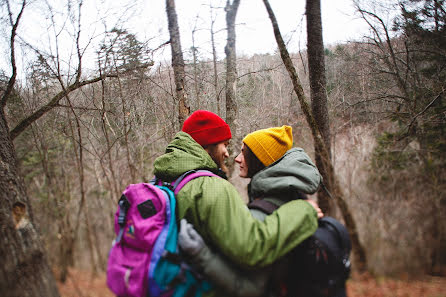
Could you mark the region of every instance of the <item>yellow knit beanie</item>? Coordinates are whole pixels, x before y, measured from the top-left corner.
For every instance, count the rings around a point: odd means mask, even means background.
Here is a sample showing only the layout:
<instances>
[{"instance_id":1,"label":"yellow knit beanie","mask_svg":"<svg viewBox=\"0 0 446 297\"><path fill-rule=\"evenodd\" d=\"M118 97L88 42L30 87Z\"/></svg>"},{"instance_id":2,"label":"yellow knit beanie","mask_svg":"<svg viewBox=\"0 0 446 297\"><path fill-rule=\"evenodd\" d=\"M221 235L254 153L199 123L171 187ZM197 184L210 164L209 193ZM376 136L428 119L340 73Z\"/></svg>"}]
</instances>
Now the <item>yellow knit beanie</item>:
<instances>
[{"instance_id":1,"label":"yellow knit beanie","mask_svg":"<svg viewBox=\"0 0 446 297\"><path fill-rule=\"evenodd\" d=\"M258 130L247 135L243 140L243 141L251 150L262 163L266 166L268 166L282 157L292 146L293 140L292 131L292 127L285 125L281 127L275 127L266 129Z\"/></svg>"}]
</instances>

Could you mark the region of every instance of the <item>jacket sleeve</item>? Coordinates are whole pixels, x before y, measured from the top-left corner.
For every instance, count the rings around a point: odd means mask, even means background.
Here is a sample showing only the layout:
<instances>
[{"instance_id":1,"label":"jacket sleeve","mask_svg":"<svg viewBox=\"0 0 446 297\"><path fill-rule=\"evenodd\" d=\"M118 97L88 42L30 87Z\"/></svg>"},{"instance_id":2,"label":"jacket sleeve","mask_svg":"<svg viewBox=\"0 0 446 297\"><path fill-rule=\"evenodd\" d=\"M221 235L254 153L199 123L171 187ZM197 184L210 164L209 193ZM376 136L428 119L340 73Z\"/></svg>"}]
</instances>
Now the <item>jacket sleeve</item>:
<instances>
[{"instance_id":1,"label":"jacket sleeve","mask_svg":"<svg viewBox=\"0 0 446 297\"><path fill-rule=\"evenodd\" d=\"M261 267L271 264L287 253L305 239L313 234L317 227L317 214L313 207L307 202L299 200L288 202L266 218L264 223L252 217L247 207L243 202L236 189L226 180L214 177L202 177L191 181L180 191L178 198L178 219L185 217L197 230L207 242L211 244L235 263L242 266Z\"/></svg>"},{"instance_id":2,"label":"jacket sleeve","mask_svg":"<svg viewBox=\"0 0 446 297\"><path fill-rule=\"evenodd\" d=\"M207 280L211 281L215 285L223 290L231 296L248 297L253 297L264 296L267 289L267 284L271 266L265 268L254 270L243 270L230 263L230 262L221 255L212 251L206 244L198 254L190 258L192 265L201 271Z\"/></svg>"}]
</instances>

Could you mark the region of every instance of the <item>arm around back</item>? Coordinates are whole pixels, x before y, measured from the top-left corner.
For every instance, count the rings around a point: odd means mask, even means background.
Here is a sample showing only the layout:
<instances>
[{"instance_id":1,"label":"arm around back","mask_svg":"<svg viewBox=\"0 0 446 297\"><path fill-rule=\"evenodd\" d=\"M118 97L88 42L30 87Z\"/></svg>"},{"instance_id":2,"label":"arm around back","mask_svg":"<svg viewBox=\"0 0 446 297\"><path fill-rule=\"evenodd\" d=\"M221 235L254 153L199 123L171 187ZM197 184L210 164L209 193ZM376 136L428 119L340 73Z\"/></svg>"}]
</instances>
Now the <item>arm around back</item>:
<instances>
[{"instance_id":1,"label":"arm around back","mask_svg":"<svg viewBox=\"0 0 446 297\"><path fill-rule=\"evenodd\" d=\"M304 201L291 201L281 207L262 222L253 218L234 187L226 180L214 177L200 177L188 183L178 194L178 219L186 218L206 240L238 265L255 267L264 266L271 264L287 253L301 242L314 233L317 227L317 219L316 212L310 204Z\"/></svg>"}]
</instances>

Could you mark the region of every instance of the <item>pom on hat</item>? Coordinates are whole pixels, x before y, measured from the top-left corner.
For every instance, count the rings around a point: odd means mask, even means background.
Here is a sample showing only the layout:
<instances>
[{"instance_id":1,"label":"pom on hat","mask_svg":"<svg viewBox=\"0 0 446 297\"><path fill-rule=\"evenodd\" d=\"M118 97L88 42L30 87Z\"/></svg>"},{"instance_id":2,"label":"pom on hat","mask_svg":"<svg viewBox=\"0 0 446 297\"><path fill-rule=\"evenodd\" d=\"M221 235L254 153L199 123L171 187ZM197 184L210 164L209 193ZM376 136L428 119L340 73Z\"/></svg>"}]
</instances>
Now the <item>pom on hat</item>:
<instances>
[{"instance_id":1,"label":"pom on hat","mask_svg":"<svg viewBox=\"0 0 446 297\"><path fill-rule=\"evenodd\" d=\"M251 150L262 163L266 166L268 166L282 157L292 146L293 140L292 131L292 127L285 125L281 127L275 127L256 131L249 134L242 140Z\"/></svg>"},{"instance_id":2,"label":"pom on hat","mask_svg":"<svg viewBox=\"0 0 446 297\"><path fill-rule=\"evenodd\" d=\"M188 117L183 124L182 131L187 133L198 143L203 147L212 144L214 144L231 139L232 136L229 125L221 118L217 115L211 112L204 110L197 110Z\"/></svg>"}]
</instances>

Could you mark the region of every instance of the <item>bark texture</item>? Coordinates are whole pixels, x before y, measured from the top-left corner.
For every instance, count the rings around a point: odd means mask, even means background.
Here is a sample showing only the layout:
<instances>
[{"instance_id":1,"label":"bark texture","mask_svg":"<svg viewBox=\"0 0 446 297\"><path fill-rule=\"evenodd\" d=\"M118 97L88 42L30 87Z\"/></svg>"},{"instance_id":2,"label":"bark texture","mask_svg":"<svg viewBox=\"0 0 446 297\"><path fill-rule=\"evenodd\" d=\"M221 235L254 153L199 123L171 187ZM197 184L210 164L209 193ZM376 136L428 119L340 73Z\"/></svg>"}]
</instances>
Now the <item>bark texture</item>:
<instances>
[{"instance_id":1,"label":"bark texture","mask_svg":"<svg viewBox=\"0 0 446 297\"><path fill-rule=\"evenodd\" d=\"M236 40L235 21L240 1L241 0L235 0L231 2L227 0L225 9L226 13L227 37L227 43L225 47L226 61L226 122L230 127L232 134L232 138L237 141L237 126L236 122L237 114L237 105L236 101L237 87L236 49ZM234 158L230 157L228 162L229 174L232 170L234 165ZM229 155L233 157L234 151L234 142L232 142L228 148Z\"/></svg>"},{"instance_id":2,"label":"bark texture","mask_svg":"<svg viewBox=\"0 0 446 297\"><path fill-rule=\"evenodd\" d=\"M1 241L0 248L0 290L4 296L14 297L19 296L23 297L32 296L59 296L53 275L48 265L45 251L33 221L29 198L26 194L23 182L18 175L14 146L8 132L8 128L3 110L1 110L0 119L0 222L1 229L0 234Z\"/></svg>"},{"instance_id":3,"label":"bark texture","mask_svg":"<svg viewBox=\"0 0 446 297\"><path fill-rule=\"evenodd\" d=\"M328 152L328 155L331 159L331 152L330 129L327 101L324 48L322 32L321 7L320 0L306 0L306 7L307 31L307 45L309 73L311 105L312 113L317 124L323 141ZM333 215L333 206L326 191L318 191L318 201L319 205L326 215ZM315 146L315 158L316 164L319 169L321 174L328 185L333 184L328 180L332 177L324 170L323 162L321 156L322 152ZM332 189L328 188L329 192Z\"/></svg>"},{"instance_id":4,"label":"bark texture","mask_svg":"<svg viewBox=\"0 0 446 297\"><path fill-rule=\"evenodd\" d=\"M170 37L170 41L172 54L172 65L174 73L174 76L178 106L179 115L178 117L180 128L182 127L184 121L190 113L190 108L188 104L187 95L185 88L185 68L182 50L181 45L179 29L176 12L174 0L166 0L166 9L168 20L168 25Z\"/></svg>"},{"instance_id":5,"label":"bark texture","mask_svg":"<svg viewBox=\"0 0 446 297\"><path fill-rule=\"evenodd\" d=\"M24 183L18 173L16 154L5 115L4 109L13 91L17 74L15 63L14 44L18 25L27 2L23 1L20 11L12 27L10 48L11 52L12 74L1 97L0 114L0 291L3 296L17 297L40 296L59 296L55 280L47 262L45 251L38 233L34 225L30 202L26 194Z\"/></svg>"}]
</instances>

